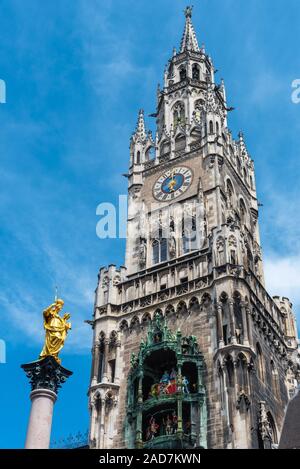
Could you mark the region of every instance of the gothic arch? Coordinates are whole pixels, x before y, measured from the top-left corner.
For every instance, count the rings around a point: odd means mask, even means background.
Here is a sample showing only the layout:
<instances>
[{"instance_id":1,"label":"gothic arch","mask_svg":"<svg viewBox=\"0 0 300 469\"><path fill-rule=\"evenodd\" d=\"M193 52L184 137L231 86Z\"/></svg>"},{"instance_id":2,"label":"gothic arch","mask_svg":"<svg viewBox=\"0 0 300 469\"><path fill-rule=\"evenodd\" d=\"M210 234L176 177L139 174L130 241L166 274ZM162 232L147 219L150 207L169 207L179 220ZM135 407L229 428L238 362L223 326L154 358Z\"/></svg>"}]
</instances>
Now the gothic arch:
<instances>
[{"instance_id":1,"label":"gothic arch","mask_svg":"<svg viewBox=\"0 0 300 469\"><path fill-rule=\"evenodd\" d=\"M226 259L225 242L224 237L220 235L217 239L216 242L216 256L217 266L221 266L225 264L226 263Z\"/></svg>"},{"instance_id":2,"label":"gothic arch","mask_svg":"<svg viewBox=\"0 0 300 469\"><path fill-rule=\"evenodd\" d=\"M172 109L173 115L173 126L174 130L176 130L178 126L181 126L185 125L185 107L183 102L182 101L178 101L173 105Z\"/></svg>"},{"instance_id":3,"label":"gothic arch","mask_svg":"<svg viewBox=\"0 0 300 469\"><path fill-rule=\"evenodd\" d=\"M177 151L184 150L186 145L186 136L181 132L177 134L175 138L175 151Z\"/></svg>"},{"instance_id":4,"label":"gothic arch","mask_svg":"<svg viewBox=\"0 0 300 469\"><path fill-rule=\"evenodd\" d=\"M117 332L114 330L112 331L111 332L109 338L109 343L113 345L115 345L116 341L117 343L118 336Z\"/></svg>"},{"instance_id":5,"label":"gothic arch","mask_svg":"<svg viewBox=\"0 0 300 469\"><path fill-rule=\"evenodd\" d=\"M234 265L238 264L237 247L237 240L235 236L234 235L230 235L228 239L228 251L229 263L233 265Z\"/></svg>"},{"instance_id":6,"label":"gothic arch","mask_svg":"<svg viewBox=\"0 0 300 469\"><path fill-rule=\"evenodd\" d=\"M237 369L238 377L239 391L247 394L248 392L249 385L248 378L248 360L247 356L243 353L242 352L238 354L237 359L238 365Z\"/></svg>"},{"instance_id":7,"label":"gothic arch","mask_svg":"<svg viewBox=\"0 0 300 469\"><path fill-rule=\"evenodd\" d=\"M131 330L140 326L140 322L138 317L136 314L131 320L130 324L130 328Z\"/></svg>"},{"instance_id":8,"label":"gothic arch","mask_svg":"<svg viewBox=\"0 0 300 469\"><path fill-rule=\"evenodd\" d=\"M234 187L230 178L228 176L225 181L225 186L226 194L228 198L228 205L232 208L234 208L235 204L236 193Z\"/></svg>"},{"instance_id":9,"label":"gothic arch","mask_svg":"<svg viewBox=\"0 0 300 469\"><path fill-rule=\"evenodd\" d=\"M240 219L242 224L247 224L248 218L248 213L246 205L244 200L241 196L239 199L239 209Z\"/></svg>"},{"instance_id":10,"label":"gothic arch","mask_svg":"<svg viewBox=\"0 0 300 469\"><path fill-rule=\"evenodd\" d=\"M192 79L194 80L198 80L199 82L200 78L200 68L199 64L195 63L193 63L192 68Z\"/></svg>"},{"instance_id":11,"label":"gothic arch","mask_svg":"<svg viewBox=\"0 0 300 469\"><path fill-rule=\"evenodd\" d=\"M104 331L100 331L99 335L98 336L98 342L100 343L105 340L106 336L106 335Z\"/></svg>"},{"instance_id":12,"label":"gothic arch","mask_svg":"<svg viewBox=\"0 0 300 469\"><path fill-rule=\"evenodd\" d=\"M179 315L185 314L188 311L186 303L184 301L180 301L177 306L176 313Z\"/></svg>"},{"instance_id":13,"label":"gothic arch","mask_svg":"<svg viewBox=\"0 0 300 469\"><path fill-rule=\"evenodd\" d=\"M192 297L189 301L189 309L190 311L194 311L198 309L199 309L199 301L197 297Z\"/></svg>"},{"instance_id":14,"label":"gothic arch","mask_svg":"<svg viewBox=\"0 0 300 469\"><path fill-rule=\"evenodd\" d=\"M265 374L265 369L262 351L260 344L257 341L256 348L256 354L257 372L258 376L262 382L264 382Z\"/></svg>"},{"instance_id":15,"label":"gothic arch","mask_svg":"<svg viewBox=\"0 0 300 469\"><path fill-rule=\"evenodd\" d=\"M242 301L242 297L239 291L235 291L233 294L233 306L234 312L235 328L235 332L237 343L241 344L244 336L245 334L243 323L242 312L241 303Z\"/></svg>"},{"instance_id":16,"label":"gothic arch","mask_svg":"<svg viewBox=\"0 0 300 469\"><path fill-rule=\"evenodd\" d=\"M145 152L146 159L145 157L146 161L148 161L153 160L155 157L155 147L153 145L149 145Z\"/></svg>"},{"instance_id":17,"label":"gothic arch","mask_svg":"<svg viewBox=\"0 0 300 469\"><path fill-rule=\"evenodd\" d=\"M181 81L185 80L187 76L187 72L186 67L185 65L181 65L178 70L179 71L179 75L180 81Z\"/></svg>"},{"instance_id":18,"label":"gothic arch","mask_svg":"<svg viewBox=\"0 0 300 469\"><path fill-rule=\"evenodd\" d=\"M166 307L165 312L165 317L168 318L175 315L175 309L173 305L170 304Z\"/></svg>"},{"instance_id":19,"label":"gothic arch","mask_svg":"<svg viewBox=\"0 0 300 469\"><path fill-rule=\"evenodd\" d=\"M144 313L141 320L141 324L144 326L150 323L148 322L151 322L151 316L149 312L145 312L147 313Z\"/></svg>"},{"instance_id":20,"label":"gothic arch","mask_svg":"<svg viewBox=\"0 0 300 469\"><path fill-rule=\"evenodd\" d=\"M201 139L202 135L202 130L200 124L198 124L192 128L190 132L190 136L193 142L199 141Z\"/></svg>"},{"instance_id":21,"label":"gothic arch","mask_svg":"<svg viewBox=\"0 0 300 469\"><path fill-rule=\"evenodd\" d=\"M170 151L170 140L164 139L160 144L160 156L162 156L169 153Z\"/></svg>"},{"instance_id":22,"label":"gothic arch","mask_svg":"<svg viewBox=\"0 0 300 469\"><path fill-rule=\"evenodd\" d=\"M163 317L163 313L161 309L159 308L157 308L154 313L153 318L153 319L158 318L158 317L162 319Z\"/></svg>"},{"instance_id":23,"label":"gothic arch","mask_svg":"<svg viewBox=\"0 0 300 469\"><path fill-rule=\"evenodd\" d=\"M211 295L208 293L206 292L202 295L200 303L203 306L207 306L211 304L212 300Z\"/></svg>"},{"instance_id":24,"label":"gothic arch","mask_svg":"<svg viewBox=\"0 0 300 469\"><path fill-rule=\"evenodd\" d=\"M280 392L279 379L278 372L276 368L273 360L270 361L271 379L272 391L276 399L279 399L280 397Z\"/></svg>"},{"instance_id":25,"label":"gothic arch","mask_svg":"<svg viewBox=\"0 0 300 469\"><path fill-rule=\"evenodd\" d=\"M225 303L228 299L228 295L224 290L219 296L219 301L223 303Z\"/></svg>"},{"instance_id":26,"label":"gothic arch","mask_svg":"<svg viewBox=\"0 0 300 469\"><path fill-rule=\"evenodd\" d=\"M120 324L119 329L121 331L125 331L129 329L128 322L124 319L123 319Z\"/></svg>"},{"instance_id":27,"label":"gothic arch","mask_svg":"<svg viewBox=\"0 0 300 469\"><path fill-rule=\"evenodd\" d=\"M278 444L278 434L276 424L274 419L273 416L270 411L268 413L267 411L267 416L271 432L271 439L273 444Z\"/></svg>"}]
</instances>

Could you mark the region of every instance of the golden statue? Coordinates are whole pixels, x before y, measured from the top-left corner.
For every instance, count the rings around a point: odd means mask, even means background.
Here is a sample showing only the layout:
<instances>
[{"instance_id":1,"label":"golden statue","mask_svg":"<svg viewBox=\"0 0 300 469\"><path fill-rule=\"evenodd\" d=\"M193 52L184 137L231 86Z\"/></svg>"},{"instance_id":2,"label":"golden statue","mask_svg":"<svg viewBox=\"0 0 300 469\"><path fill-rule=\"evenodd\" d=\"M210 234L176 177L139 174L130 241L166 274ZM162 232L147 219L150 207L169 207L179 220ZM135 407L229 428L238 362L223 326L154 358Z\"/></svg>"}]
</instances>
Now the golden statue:
<instances>
[{"instance_id":1,"label":"golden statue","mask_svg":"<svg viewBox=\"0 0 300 469\"><path fill-rule=\"evenodd\" d=\"M64 305L64 301L61 299L56 299L55 302L48 307L43 311L44 322L45 336L45 341L44 346L39 358L41 359L47 356L53 356L60 365L61 361L58 357L59 353L63 347L68 332L71 327L71 323L66 321L71 318L69 313L65 313L63 317L60 317L59 314Z\"/></svg>"}]
</instances>

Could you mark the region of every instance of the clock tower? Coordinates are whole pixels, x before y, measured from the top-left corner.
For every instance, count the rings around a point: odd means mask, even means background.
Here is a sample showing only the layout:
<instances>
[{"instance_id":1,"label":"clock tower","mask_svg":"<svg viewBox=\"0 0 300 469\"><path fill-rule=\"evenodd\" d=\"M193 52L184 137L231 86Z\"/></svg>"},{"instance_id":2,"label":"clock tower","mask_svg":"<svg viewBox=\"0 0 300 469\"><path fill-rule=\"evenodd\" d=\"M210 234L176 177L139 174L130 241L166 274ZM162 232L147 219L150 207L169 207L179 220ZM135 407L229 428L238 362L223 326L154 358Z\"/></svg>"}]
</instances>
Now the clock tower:
<instances>
[{"instance_id":1,"label":"clock tower","mask_svg":"<svg viewBox=\"0 0 300 469\"><path fill-rule=\"evenodd\" d=\"M163 88L157 90L155 137L146 130L143 110L139 111L137 126L131 138L128 180L128 217L125 267L108 266L100 269L92 324L94 333L91 378L89 391L90 421L90 448L267 448L277 444L283 423L285 407L294 390L298 376L297 339L295 320L290 301L283 297L270 298L265 288L258 222L258 208L253 161L247 149L242 132L235 140L227 126L227 114L234 109L228 106L224 82L216 84L213 60L198 43L192 22L192 7L185 9L185 26L179 50L174 51L165 69Z\"/></svg>"}]
</instances>

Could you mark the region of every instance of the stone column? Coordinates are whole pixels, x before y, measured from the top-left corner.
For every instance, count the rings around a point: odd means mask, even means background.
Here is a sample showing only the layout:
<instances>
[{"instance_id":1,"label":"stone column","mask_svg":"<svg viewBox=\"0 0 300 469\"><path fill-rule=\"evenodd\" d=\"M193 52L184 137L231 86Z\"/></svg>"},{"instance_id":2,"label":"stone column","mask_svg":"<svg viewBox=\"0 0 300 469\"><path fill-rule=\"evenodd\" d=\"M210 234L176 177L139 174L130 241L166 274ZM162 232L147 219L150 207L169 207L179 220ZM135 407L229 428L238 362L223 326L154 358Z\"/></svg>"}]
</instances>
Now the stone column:
<instances>
[{"instance_id":1,"label":"stone column","mask_svg":"<svg viewBox=\"0 0 300 469\"><path fill-rule=\"evenodd\" d=\"M98 343L97 342L93 348L93 352L92 371L92 385L94 385L98 383L99 368L100 350L100 344Z\"/></svg>"},{"instance_id":2,"label":"stone column","mask_svg":"<svg viewBox=\"0 0 300 469\"><path fill-rule=\"evenodd\" d=\"M54 403L56 402L57 394L51 390L45 389L38 389L31 392L30 397L32 403L26 439L25 445L25 449L48 449L50 444L51 430Z\"/></svg>"},{"instance_id":3,"label":"stone column","mask_svg":"<svg viewBox=\"0 0 300 469\"><path fill-rule=\"evenodd\" d=\"M217 324L218 342L218 347L220 348L224 347L223 327L222 312L223 311L221 303L217 303L216 307L217 309Z\"/></svg>"},{"instance_id":4,"label":"stone column","mask_svg":"<svg viewBox=\"0 0 300 469\"><path fill-rule=\"evenodd\" d=\"M248 305L246 305L247 322L248 328L248 338L250 347L253 346L253 342L252 325L252 321L250 309Z\"/></svg>"},{"instance_id":5,"label":"stone column","mask_svg":"<svg viewBox=\"0 0 300 469\"><path fill-rule=\"evenodd\" d=\"M236 344L237 343L236 336L235 324L234 307L234 302L231 298L231 300L229 300L229 304L230 320L230 326L231 338L231 342L232 344Z\"/></svg>"},{"instance_id":6,"label":"stone column","mask_svg":"<svg viewBox=\"0 0 300 469\"><path fill-rule=\"evenodd\" d=\"M246 309L246 305L245 303L241 303L242 316L243 332L243 345L248 346L249 346L248 329L247 313Z\"/></svg>"},{"instance_id":7,"label":"stone column","mask_svg":"<svg viewBox=\"0 0 300 469\"><path fill-rule=\"evenodd\" d=\"M104 342L104 347L103 356L104 362L102 382L107 383L108 381L108 355L109 339L105 339Z\"/></svg>"},{"instance_id":8,"label":"stone column","mask_svg":"<svg viewBox=\"0 0 300 469\"><path fill-rule=\"evenodd\" d=\"M121 342L120 337L121 335L119 331L118 334L118 338L116 344L115 366L115 383L118 384L120 383L121 366L120 359Z\"/></svg>"},{"instance_id":9,"label":"stone column","mask_svg":"<svg viewBox=\"0 0 300 469\"><path fill-rule=\"evenodd\" d=\"M56 402L58 390L68 377L72 375L72 372L64 368L51 356L48 356L43 359L31 363L25 364L21 366L29 379L31 387L31 391L30 398L32 402L26 440L25 449L48 449L50 443L52 420L54 403Z\"/></svg>"}]
</instances>

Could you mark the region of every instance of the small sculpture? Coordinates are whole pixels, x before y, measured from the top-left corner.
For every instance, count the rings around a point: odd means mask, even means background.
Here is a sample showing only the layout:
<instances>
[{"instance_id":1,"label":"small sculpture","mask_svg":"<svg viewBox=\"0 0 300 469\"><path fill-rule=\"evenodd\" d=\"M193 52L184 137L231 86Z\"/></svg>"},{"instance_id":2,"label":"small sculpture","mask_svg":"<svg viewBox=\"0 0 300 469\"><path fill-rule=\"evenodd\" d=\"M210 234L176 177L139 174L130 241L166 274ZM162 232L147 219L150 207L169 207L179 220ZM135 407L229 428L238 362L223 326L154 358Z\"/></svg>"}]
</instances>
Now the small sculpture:
<instances>
[{"instance_id":1,"label":"small sculpture","mask_svg":"<svg viewBox=\"0 0 300 469\"><path fill-rule=\"evenodd\" d=\"M64 345L68 332L71 328L71 323L67 322L70 318L70 313L65 313L63 317L59 317L59 313L62 309L64 305L64 301L61 299L56 299L55 302L48 307L43 311L44 322L45 336L45 343L39 358L41 359L47 356L53 356L60 365L61 361L58 357L59 352L60 352Z\"/></svg>"},{"instance_id":2,"label":"small sculpture","mask_svg":"<svg viewBox=\"0 0 300 469\"><path fill-rule=\"evenodd\" d=\"M187 377L185 376L183 376L182 384L183 386L183 392L186 394L190 394L190 392L188 388L189 384L189 381Z\"/></svg>"},{"instance_id":3,"label":"small sculpture","mask_svg":"<svg viewBox=\"0 0 300 469\"><path fill-rule=\"evenodd\" d=\"M156 422L155 418L152 415L149 421L149 425L146 430L146 440L148 441L154 439L157 435L157 431L158 433L159 426Z\"/></svg>"}]
</instances>

